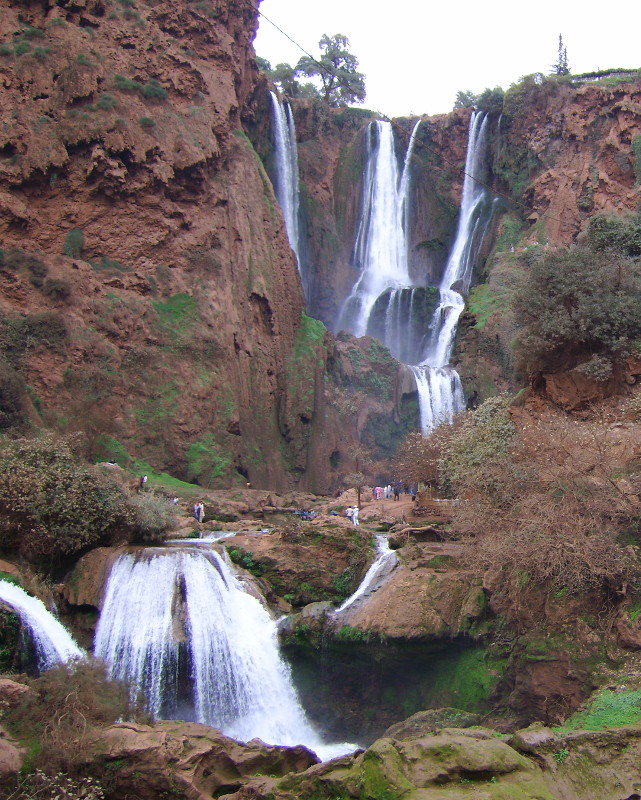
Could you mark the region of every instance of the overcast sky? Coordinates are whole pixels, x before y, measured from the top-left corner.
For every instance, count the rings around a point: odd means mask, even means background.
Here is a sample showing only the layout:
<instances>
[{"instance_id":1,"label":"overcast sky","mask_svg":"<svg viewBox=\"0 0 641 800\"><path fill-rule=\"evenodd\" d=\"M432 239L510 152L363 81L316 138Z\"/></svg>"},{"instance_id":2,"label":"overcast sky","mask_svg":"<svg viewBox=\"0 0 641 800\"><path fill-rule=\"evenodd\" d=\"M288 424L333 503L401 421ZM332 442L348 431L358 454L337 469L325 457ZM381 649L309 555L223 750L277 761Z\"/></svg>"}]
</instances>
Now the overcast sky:
<instances>
[{"instance_id":1,"label":"overcast sky","mask_svg":"<svg viewBox=\"0 0 641 800\"><path fill-rule=\"evenodd\" d=\"M499 86L506 89L524 75L536 72L548 74L557 57L558 35L562 34L571 70L575 73L616 67L641 68L641 46L638 41L641 6L637 0L622 0L611 5L571 3L566 0L541 0L530 4L504 0L435 0L314 0L261 0L260 12L312 55L319 55L318 42L322 35L345 34L350 41L350 51L359 59L359 70L365 74L367 97L363 107L392 116L434 114L451 111L458 90L470 90L479 94L484 88ZM256 53L274 64L282 62L295 64L304 53L263 18L255 42Z\"/></svg>"}]
</instances>

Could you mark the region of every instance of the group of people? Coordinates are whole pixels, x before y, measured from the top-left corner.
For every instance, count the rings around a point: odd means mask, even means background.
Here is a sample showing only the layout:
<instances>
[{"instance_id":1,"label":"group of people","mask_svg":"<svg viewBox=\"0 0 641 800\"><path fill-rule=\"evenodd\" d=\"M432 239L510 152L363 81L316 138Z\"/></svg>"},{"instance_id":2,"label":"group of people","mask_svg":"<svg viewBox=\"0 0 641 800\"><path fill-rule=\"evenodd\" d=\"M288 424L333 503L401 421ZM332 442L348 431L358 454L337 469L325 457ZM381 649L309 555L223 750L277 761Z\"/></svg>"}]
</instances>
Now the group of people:
<instances>
[{"instance_id":1,"label":"group of people","mask_svg":"<svg viewBox=\"0 0 641 800\"><path fill-rule=\"evenodd\" d=\"M393 498L395 500L399 500L400 495L405 490L405 486L404 482L399 480L393 484L389 484L382 487L378 486L372 489L373 499L377 500Z\"/></svg>"}]
</instances>

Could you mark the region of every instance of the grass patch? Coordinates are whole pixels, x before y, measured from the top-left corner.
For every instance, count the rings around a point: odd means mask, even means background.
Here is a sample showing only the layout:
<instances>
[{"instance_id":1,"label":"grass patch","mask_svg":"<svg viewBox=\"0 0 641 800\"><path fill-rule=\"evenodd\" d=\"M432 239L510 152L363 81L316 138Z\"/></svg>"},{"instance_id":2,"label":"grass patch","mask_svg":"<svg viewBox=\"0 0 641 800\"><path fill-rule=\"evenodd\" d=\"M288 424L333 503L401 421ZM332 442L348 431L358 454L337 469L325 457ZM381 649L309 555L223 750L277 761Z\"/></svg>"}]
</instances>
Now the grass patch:
<instances>
[{"instance_id":1,"label":"grass patch","mask_svg":"<svg viewBox=\"0 0 641 800\"><path fill-rule=\"evenodd\" d=\"M578 729L589 730L598 730L636 724L641 720L641 689L625 691L614 691L607 688L598 693L588 704L584 711L576 712L567 719L563 725L553 729L558 733L565 734Z\"/></svg>"}]
</instances>

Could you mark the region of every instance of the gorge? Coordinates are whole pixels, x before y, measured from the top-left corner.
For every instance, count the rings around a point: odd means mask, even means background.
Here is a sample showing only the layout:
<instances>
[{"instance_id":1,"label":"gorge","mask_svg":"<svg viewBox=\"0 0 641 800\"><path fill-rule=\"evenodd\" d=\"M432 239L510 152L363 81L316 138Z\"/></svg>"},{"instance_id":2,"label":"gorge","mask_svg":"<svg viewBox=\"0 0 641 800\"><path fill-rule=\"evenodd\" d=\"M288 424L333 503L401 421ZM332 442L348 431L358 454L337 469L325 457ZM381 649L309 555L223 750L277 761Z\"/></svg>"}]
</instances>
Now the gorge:
<instances>
[{"instance_id":1,"label":"gorge","mask_svg":"<svg viewBox=\"0 0 641 800\"><path fill-rule=\"evenodd\" d=\"M503 797L629 800L639 796L641 509L639 198L641 142L641 84L637 73L525 77L506 91L490 90L449 114L386 120L368 110L279 95L258 68L252 42L258 18L255 0L210 0L206 2L22 0L0 4L0 95L5 113L0 131L0 620L0 782L62 772L77 782L94 775L107 799L171 797L289 800ZM375 500L369 488L398 481L440 488L394 499ZM97 677L86 651L101 658L115 683ZM343 515L361 497L358 528ZM114 699L120 678L130 683L120 707ZM204 502L205 523L192 514Z\"/></svg>"}]
</instances>

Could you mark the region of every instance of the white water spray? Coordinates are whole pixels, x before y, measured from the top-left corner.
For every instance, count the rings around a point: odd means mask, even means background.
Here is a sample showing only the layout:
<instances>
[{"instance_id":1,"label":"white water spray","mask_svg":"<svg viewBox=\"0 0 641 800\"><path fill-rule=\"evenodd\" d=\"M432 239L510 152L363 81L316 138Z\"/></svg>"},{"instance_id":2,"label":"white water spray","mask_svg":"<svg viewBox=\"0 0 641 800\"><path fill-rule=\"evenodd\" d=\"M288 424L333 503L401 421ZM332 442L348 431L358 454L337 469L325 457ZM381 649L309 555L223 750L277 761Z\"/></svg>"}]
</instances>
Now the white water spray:
<instances>
[{"instance_id":1,"label":"white water spray","mask_svg":"<svg viewBox=\"0 0 641 800\"><path fill-rule=\"evenodd\" d=\"M270 92L272 100L274 131L275 159L276 171L276 194L284 216L290 245L296 256L298 266L300 271L299 230L299 182L298 159L295 126L293 114L290 105L286 103L280 104L276 93Z\"/></svg>"},{"instance_id":2,"label":"white water spray","mask_svg":"<svg viewBox=\"0 0 641 800\"><path fill-rule=\"evenodd\" d=\"M107 662L112 676L126 679L143 692L154 717L188 718L220 728L225 734L244 742L257 737L268 743L284 745L304 744L325 759L353 750L354 744L324 745L299 704L289 670L278 651L277 626L259 600L247 593L228 565L216 552L151 548L137 554L125 554L118 559L111 572L96 634L95 653Z\"/></svg>"},{"instance_id":3,"label":"white water spray","mask_svg":"<svg viewBox=\"0 0 641 800\"><path fill-rule=\"evenodd\" d=\"M27 594L22 588L4 580L0 580L0 600L13 607L23 623L29 628L36 650L39 670L43 671L61 663L67 662L74 658L81 658L85 653L76 643L71 635L66 629L46 608L40 599Z\"/></svg>"},{"instance_id":4,"label":"white water spray","mask_svg":"<svg viewBox=\"0 0 641 800\"><path fill-rule=\"evenodd\" d=\"M398 558L396 552L389 547L388 537L385 535L377 535L376 539L377 543L377 557L368 570L356 591L341 604L341 605L334 613L339 614L359 599L370 595L379 587L384 579L398 565Z\"/></svg>"}]
</instances>

